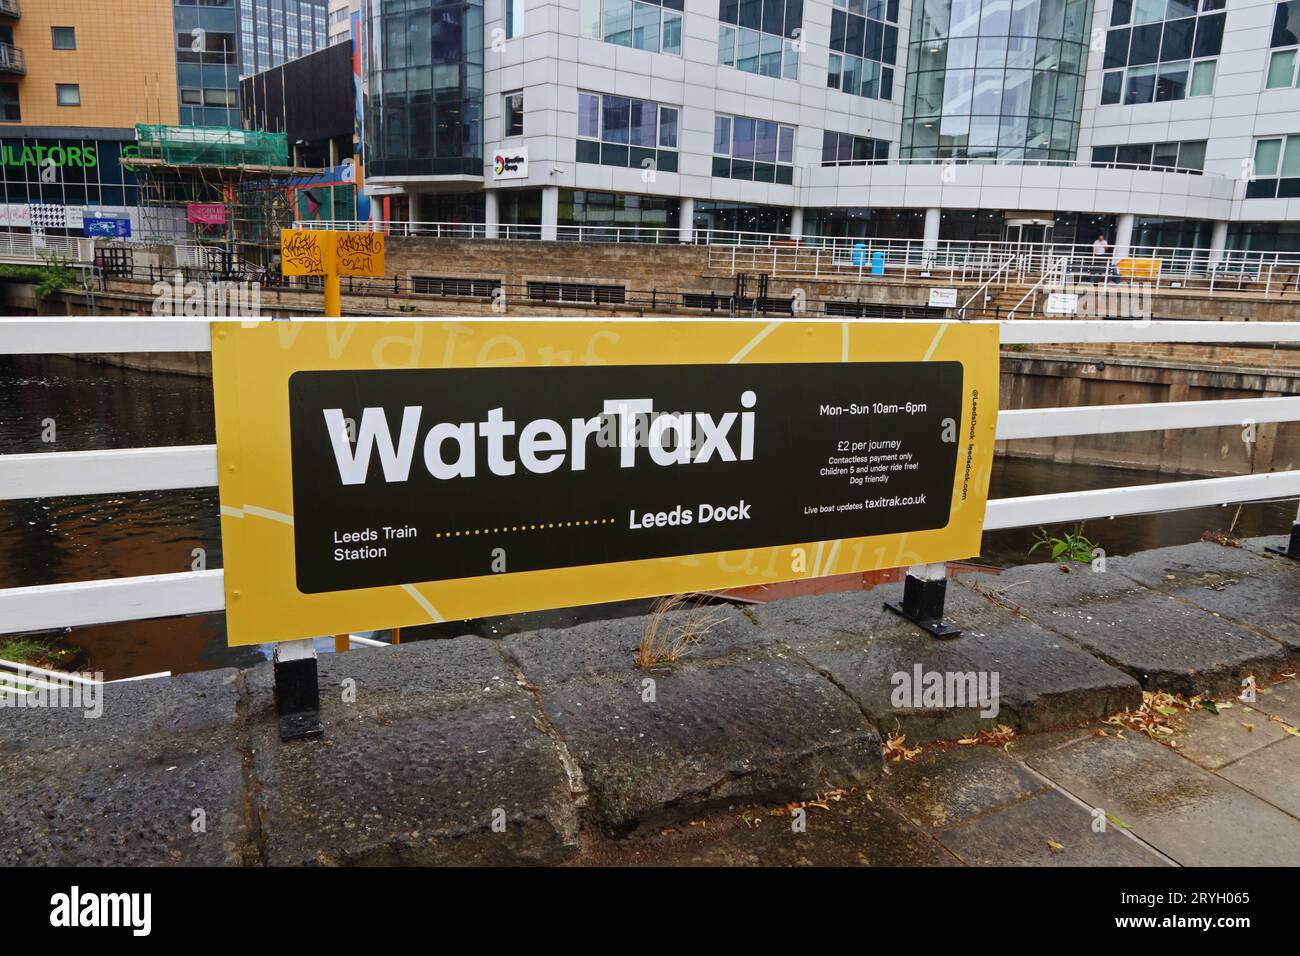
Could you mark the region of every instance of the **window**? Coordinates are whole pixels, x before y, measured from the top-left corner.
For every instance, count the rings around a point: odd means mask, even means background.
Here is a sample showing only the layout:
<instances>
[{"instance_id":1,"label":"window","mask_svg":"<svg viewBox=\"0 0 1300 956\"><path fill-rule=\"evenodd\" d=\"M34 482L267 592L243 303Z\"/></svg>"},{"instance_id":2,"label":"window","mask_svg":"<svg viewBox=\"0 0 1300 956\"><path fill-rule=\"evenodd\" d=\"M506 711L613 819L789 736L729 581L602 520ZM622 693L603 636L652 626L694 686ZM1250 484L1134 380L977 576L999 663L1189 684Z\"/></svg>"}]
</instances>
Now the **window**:
<instances>
[{"instance_id":1,"label":"window","mask_svg":"<svg viewBox=\"0 0 1300 956\"><path fill-rule=\"evenodd\" d=\"M1212 94L1218 56L1221 50L1225 17L1224 0L1201 0L1198 16L1197 0L1118 0L1112 5L1110 27L1105 38L1101 104L1135 104L1179 100Z\"/></svg>"},{"instance_id":2,"label":"window","mask_svg":"<svg viewBox=\"0 0 1300 956\"><path fill-rule=\"evenodd\" d=\"M214 88L204 88L203 93L204 105L220 107L235 107L239 104L236 91L232 89Z\"/></svg>"},{"instance_id":3,"label":"window","mask_svg":"<svg viewBox=\"0 0 1300 956\"><path fill-rule=\"evenodd\" d=\"M898 27L892 24L898 19L898 0L835 0L832 14L827 86L860 96L888 100L892 98L894 69L897 59Z\"/></svg>"},{"instance_id":4,"label":"window","mask_svg":"<svg viewBox=\"0 0 1300 956\"><path fill-rule=\"evenodd\" d=\"M803 0L720 0L719 15L719 64L756 74L779 78L798 79L799 47L801 43Z\"/></svg>"},{"instance_id":5,"label":"window","mask_svg":"<svg viewBox=\"0 0 1300 956\"><path fill-rule=\"evenodd\" d=\"M713 176L776 183L793 184L793 163L794 127L752 118L718 114L715 118Z\"/></svg>"},{"instance_id":6,"label":"window","mask_svg":"<svg viewBox=\"0 0 1300 956\"><path fill-rule=\"evenodd\" d=\"M180 88L180 101L182 105L197 106L202 105L202 90L194 88Z\"/></svg>"},{"instance_id":7,"label":"window","mask_svg":"<svg viewBox=\"0 0 1300 956\"><path fill-rule=\"evenodd\" d=\"M579 92L579 122L576 162L676 172L678 167L677 141L678 129L678 108L658 104L652 101L602 94Z\"/></svg>"},{"instance_id":8,"label":"window","mask_svg":"<svg viewBox=\"0 0 1300 956\"><path fill-rule=\"evenodd\" d=\"M81 105L80 94L80 88L78 84L56 84L56 101L58 106L65 107L76 107Z\"/></svg>"},{"instance_id":9,"label":"window","mask_svg":"<svg viewBox=\"0 0 1300 956\"><path fill-rule=\"evenodd\" d=\"M177 61L184 63L234 64L236 60L236 39L233 33L209 31L197 28L190 32L177 34ZM281 53L283 49L283 40L276 40Z\"/></svg>"},{"instance_id":10,"label":"window","mask_svg":"<svg viewBox=\"0 0 1300 956\"><path fill-rule=\"evenodd\" d=\"M683 0L582 0L580 17L582 34L617 45L681 56L682 16Z\"/></svg>"},{"instance_id":11,"label":"window","mask_svg":"<svg viewBox=\"0 0 1300 956\"><path fill-rule=\"evenodd\" d=\"M503 138L523 136L524 116L524 98L522 90L504 94L503 101Z\"/></svg>"},{"instance_id":12,"label":"window","mask_svg":"<svg viewBox=\"0 0 1300 956\"><path fill-rule=\"evenodd\" d=\"M823 135L822 166L834 166L877 164L888 162L889 142L871 138L826 130Z\"/></svg>"},{"instance_id":13,"label":"window","mask_svg":"<svg viewBox=\"0 0 1300 956\"><path fill-rule=\"evenodd\" d=\"M1300 133L1283 137L1273 137L1256 140L1251 180L1247 183L1246 198L1300 198Z\"/></svg>"},{"instance_id":14,"label":"window","mask_svg":"<svg viewBox=\"0 0 1300 956\"><path fill-rule=\"evenodd\" d=\"M9 122L21 122L21 113L17 85L10 83L0 83L0 121Z\"/></svg>"},{"instance_id":15,"label":"window","mask_svg":"<svg viewBox=\"0 0 1300 956\"><path fill-rule=\"evenodd\" d=\"M1300 57L1300 2L1292 1L1279 3L1276 8L1270 43L1273 50L1268 63L1266 82L1266 89L1285 88L1297 85L1297 61Z\"/></svg>"},{"instance_id":16,"label":"window","mask_svg":"<svg viewBox=\"0 0 1300 956\"><path fill-rule=\"evenodd\" d=\"M76 36L74 27L67 27L51 26L52 36L52 45L54 50L76 50Z\"/></svg>"},{"instance_id":17,"label":"window","mask_svg":"<svg viewBox=\"0 0 1300 956\"><path fill-rule=\"evenodd\" d=\"M1092 149L1092 165L1102 167L1118 166L1122 168L1137 168L1198 174L1203 171L1206 147L1206 141L1189 141L1146 144L1125 144L1117 146L1099 146Z\"/></svg>"},{"instance_id":18,"label":"window","mask_svg":"<svg viewBox=\"0 0 1300 956\"><path fill-rule=\"evenodd\" d=\"M522 36L524 31L524 14L525 0L505 0L506 39Z\"/></svg>"}]
</instances>

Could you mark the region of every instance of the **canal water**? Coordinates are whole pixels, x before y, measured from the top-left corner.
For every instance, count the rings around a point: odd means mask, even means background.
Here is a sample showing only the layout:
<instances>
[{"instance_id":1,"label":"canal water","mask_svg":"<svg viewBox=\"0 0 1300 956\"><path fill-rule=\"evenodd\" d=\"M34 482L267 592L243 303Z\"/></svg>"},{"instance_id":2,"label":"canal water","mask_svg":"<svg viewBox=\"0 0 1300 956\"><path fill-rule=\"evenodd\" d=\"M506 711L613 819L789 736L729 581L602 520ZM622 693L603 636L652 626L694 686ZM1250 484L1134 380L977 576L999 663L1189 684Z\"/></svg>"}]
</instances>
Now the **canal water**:
<instances>
[{"instance_id":1,"label":"canal water","mask_svg":"<svg viewBox=\"0 0 1300 956\"><path fill-rule=\"evenodd\" d=\"M193 568L199 549L207 568L221 567L218 496L215 489L0 502L0 588L185 571ZM0 356L0 454L212 443L214 435L210 381L190 376L132 371L84 360L53 356ZM226 648L222 614L78 628L59 637L60 644L77 650L81 668L102 671L108 679L161 671L186 672L225 666L248 666L269 656L269 647ZM1199 540L1206 531L1225 531L1234 523L1236 536L1284 533L1291 525L1294 502L1195 510L1088 522L1082 532L1111 556ZM1173 480L1150 472L999 458L992 477L991 498L1095 489ZM643 601L447 625L423 632L498 634L533 626L557 626L595 618L621 616L644 609ZM1001 567L1045 559L1042 549L1029 556L1036 528L987 533L978 563ZM1073 527L1047 529L1054 535Z\"/></svg>"}]
</instances>

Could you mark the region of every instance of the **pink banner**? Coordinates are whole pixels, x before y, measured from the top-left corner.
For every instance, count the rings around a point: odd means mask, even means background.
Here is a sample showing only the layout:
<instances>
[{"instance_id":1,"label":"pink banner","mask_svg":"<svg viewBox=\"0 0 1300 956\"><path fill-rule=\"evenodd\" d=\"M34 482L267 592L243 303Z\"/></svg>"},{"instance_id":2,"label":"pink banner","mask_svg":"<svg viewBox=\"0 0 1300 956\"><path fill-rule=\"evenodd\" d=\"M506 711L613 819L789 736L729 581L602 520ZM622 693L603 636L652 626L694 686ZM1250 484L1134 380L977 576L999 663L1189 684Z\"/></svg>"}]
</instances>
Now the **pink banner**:
<instances>
[{"instance_id":1,"label":"pink banner","mask_svg":"<svg viewBox=\"0 0 1300 956\"><path fill-rule=\"evenodd\" d=\"M187 203L187 221L192 224L223 225L226 221L225 206L220 203Z\"/></svg>"}]
</instances>

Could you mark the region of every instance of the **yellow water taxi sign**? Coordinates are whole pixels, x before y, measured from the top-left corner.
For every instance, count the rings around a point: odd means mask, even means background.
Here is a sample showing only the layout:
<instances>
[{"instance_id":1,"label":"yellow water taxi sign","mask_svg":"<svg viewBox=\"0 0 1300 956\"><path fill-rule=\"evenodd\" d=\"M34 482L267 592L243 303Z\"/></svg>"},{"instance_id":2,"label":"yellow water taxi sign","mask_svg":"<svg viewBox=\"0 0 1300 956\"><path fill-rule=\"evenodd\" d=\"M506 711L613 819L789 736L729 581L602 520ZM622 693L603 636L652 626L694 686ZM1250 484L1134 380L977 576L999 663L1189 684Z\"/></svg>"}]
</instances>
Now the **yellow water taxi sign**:
<instances>
[{"instance_id":1,"label":"yellow water taxi sign","mask_svg":"<svg viewBox=\"0 0 1300 956\"><path fill-rule=\"evenodd\" d=\"M228 631L231 644L248 644L797 579L966 558L978 554L994 447L998 381L997 327L989 324L786 321L556 321L526 322L313 322L215 323L212 336Z\"/></svg>"}]
</instances>

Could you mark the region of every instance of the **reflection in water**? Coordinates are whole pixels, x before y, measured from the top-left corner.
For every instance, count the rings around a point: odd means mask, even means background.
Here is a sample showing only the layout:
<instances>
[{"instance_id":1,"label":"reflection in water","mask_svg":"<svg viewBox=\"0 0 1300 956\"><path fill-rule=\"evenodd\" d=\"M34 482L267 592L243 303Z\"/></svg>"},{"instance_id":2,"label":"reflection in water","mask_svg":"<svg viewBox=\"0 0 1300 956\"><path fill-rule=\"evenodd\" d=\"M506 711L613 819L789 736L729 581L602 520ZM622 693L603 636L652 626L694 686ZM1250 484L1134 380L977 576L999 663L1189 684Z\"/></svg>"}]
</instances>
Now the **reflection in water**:
<instances>
[{"instance_id":1,"label":"reflection in water","mask_svg":"<svg viewBox=\"0 0 1300 956\"><path fill-rule=\"evenodd\" d=\"M121 495L0 502L0 588L184 571L192 567L194 549L204 548L207 568L221 567L218 500L215 488ZM0 454L211 443L214 439L210 381L197 377L131 371L75 359L40 356L0 356ZM225 666L247 666L265 658L267 647L227 649L222 615L198 616L77 628L64 639L90 655L81 666L113 678L166 670L179 673ZM1197 541L1205 530L1227 530L1237 510L1231 506L1088 522L1083 531L1110 555ZM1008 497L1174 480L1148 472L1002 458L996 463L990 496ZM623 616L644 609L643 601L438 626L435 632L499 634L534 626L560 626L588 619ZM989 532L979 562L1006 567L1026 561L1035 528ZM1293 504L1246 505L1237 520L1237 536L1285 532L1290 526ZM57 442L40 440L46 419L54 419Z\"/></svg>"}]
</instances>

